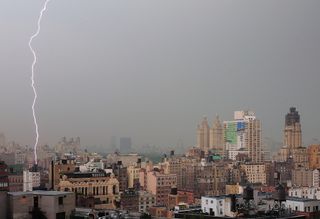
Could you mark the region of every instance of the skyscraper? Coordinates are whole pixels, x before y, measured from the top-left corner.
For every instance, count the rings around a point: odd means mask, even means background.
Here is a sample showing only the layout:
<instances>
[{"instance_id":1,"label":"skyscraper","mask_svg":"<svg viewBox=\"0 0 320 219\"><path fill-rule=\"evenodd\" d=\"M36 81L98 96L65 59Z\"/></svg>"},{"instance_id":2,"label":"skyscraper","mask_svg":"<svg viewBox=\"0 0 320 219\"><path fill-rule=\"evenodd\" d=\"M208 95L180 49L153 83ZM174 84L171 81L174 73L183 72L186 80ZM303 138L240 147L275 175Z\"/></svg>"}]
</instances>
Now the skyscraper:
<instances>
[{"instance_id":1,"label":"skyscraper","mask_svg":"<svg viewBox=\"0 0 320 219\"><path fill-rule=\"evenodd\" d=\"M290 110L290 111L285 117L285 118L284 139L283 144L289 148L289 150L303 146L302 145L302 136L300 120L300 116L298 112L295 107L291 107Z\"/></svg>"},{"instance_id":2,"label":"skyscraper","mask_svg":"<svg viewBox=\"0 0 320 219\"><path fill-rule=\"evenodd\" d=\"M207 153L209 149L209 134L210 130L208 122L206 117L204 117L201 123L201 124L198 125L197 130L197 145L199 148Z\"/></svg>"},{"instance_id":3,"label":"skyscraper","mask_svg":"<svg viewBox=\"0 0 320 219\"><path fill-rule=\"evenodd\" d=\"M278 160L282 161L286 161L290 158L292 158L294 162L295 167L306 167L307 165L307 150L306 148L302 146L302 133L301 128L300 117L299 113L296 109L295 107L291 107L289 112L285 117L285 125L283 133L283 145L278 154Z\"/></svg>"},{"instance_id":4,"label":"skyscraper","mask_svg":"<svg viewBox=\"0 0 320 219\"><path fill-rule=\"evenodd\" d=\"M258 163L262 161L262 156L261 137L261 124L260 120L256 119L255 116L251 118L245 118L246 126L246 139L245 137L246 142L246 146L249 152L249 158L250 158L252 162Z\"/></svg>"},{"instance_id":5,"label":"skyscraper","mask_svg":"<svg viewBox=\"0 0 320 219\"><path fill-rule=\"evenodd\" d=\"M224 145L224 141L223 126L218 115L217 115L211 129L210 130L210 142L209 147L215 152L222 155L223 153Z\"/></svg>"},{"instance_id":6,"label":"skyscraper","mask_svg":"<svg viewBox=\"0 0 320 219\"><path fill-rule=\"evenodd\" d=\"M225 146L226 156L230 159L235 160L238 154L247 154L248 158L254 163L258 163L262 161L261 133L261 124L260 120L256 118L255 113L251 111L234 111L234 121L224 121L224 132Z\"/></svg>"}]
</instances>

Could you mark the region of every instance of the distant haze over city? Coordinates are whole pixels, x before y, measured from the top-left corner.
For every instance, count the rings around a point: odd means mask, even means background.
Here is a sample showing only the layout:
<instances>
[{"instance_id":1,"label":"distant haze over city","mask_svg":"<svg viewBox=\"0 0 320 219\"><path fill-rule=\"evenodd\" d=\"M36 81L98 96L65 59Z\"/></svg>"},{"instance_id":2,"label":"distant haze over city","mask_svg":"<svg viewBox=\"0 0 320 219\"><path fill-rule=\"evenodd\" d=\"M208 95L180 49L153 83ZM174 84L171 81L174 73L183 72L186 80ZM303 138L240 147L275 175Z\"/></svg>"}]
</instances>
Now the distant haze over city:
<instances>
[{"instance_id":1,"label":"distant haze over city","mask_svg":"<svg viewBox=\"0 0 320 219\"><path fill-rule=\"evenodd\" d=\"M301 116L302 140L306 145L320 140L319 93L320 71L320 1L159 1L116 1L52 0L48 5L48 10L43 18L41 34L33 43L38 55L35 76L39 96L36 108L40 131L40 144L54 145L63 137L80 137L82 146L110 147L111 137L131 137L133 146L152 145L170 147L179 144L188 147L196 144L196 129L203 116L207 116L211 125L217 113L222 120L232 120L234 110L253 110L262 123L262 134L269 144L282 141L285 116L291 106L296 107ZM28 47L29 37L36 29L36 20L43 0L25 1L2 0L0 4L1 47L0 52L0 99L1 103L0 132L6 135L7 140L13 140L22 145L33 145L35 136L31 109L33 94L30 85L30 76L32 56Z\"/></svg>"}]
</instances>

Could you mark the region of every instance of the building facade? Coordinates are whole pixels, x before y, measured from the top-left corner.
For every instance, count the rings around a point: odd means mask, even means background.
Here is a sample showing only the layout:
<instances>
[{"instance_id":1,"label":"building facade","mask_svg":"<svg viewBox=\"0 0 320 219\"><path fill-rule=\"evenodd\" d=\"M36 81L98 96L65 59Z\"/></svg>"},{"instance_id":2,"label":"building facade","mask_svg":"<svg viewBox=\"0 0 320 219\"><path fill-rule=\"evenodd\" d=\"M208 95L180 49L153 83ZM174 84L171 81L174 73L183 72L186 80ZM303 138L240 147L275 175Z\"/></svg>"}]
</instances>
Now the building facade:
<instances>
[{"instance_id":1,"label":"building facade","mask_svg":"<svg viewBox=\"0 0 320 219\"><path fill-rule=\"evenodd\" d=\"M214 121L210 130L210 134L209 141L210 141L209 148L215 153L222 155L224 155L224 138L223 125L220 120L219 116L217 115Z\"/></svg>"},{"instance_id":2,"label":"building facade","mask_svg":"<svg viewBox=\"0 0 320 219\"><path fill-rule=\"evenodd\" d=\"M247 154L249 159L253 162L256 163L262 162L262 156L261 133L261 124L260 120L256 118L255 113L251 111L235 111L234 116L234 121L224 121L224 130L225 146L225 150L226 156L230 159L235 160L238 154Z\"/></svg>"},{"instance_id":3,"label":"building facade","mask_svg":"<svg viewBox=\"0 0 320 219\"><path fill-rule=\"evenodd\" d=\"M170 193L172 187L176 187L177 183L177 178L176 174L166 174L157 170L146 171L146 183L145 181L146 187L146 191L147 191L156 196L156 204L159 205L167 205L168 196Z\"/></svg>"},{"instance_id":4,"label":"building facade","mask_svg":"<svg viewBox=\"0 0 320 219\"><path fill-rule=\"evenodd\" d=\"M8 167L6 163L4 161L0 161L0 191L9 191L9 186L8 171Z\"/></svg>"},{"instance_id":5,"label":"building facade","mask_svg":"<svg viewBox=\"0 0 320 219\"><path fill-rule=\"evenodd\" d=\"M206 117L205 116L199 125L198 124L197 131L197 147L198 147L203 151L205 151L205 153L208 153L210 140L210 130L208 122Z\"/></svg>"},{"instance_id":6,"label":"building facade","mask_svg":"<svg viewBox=\"0 0 320 219\"><path fill-rule=\"evenodd\" d=\"M303 168L292 169L292 185L297 186L302 186L319 187L319 170L315 169L315 170Z\"/></svg>"},{"instance_id":7,"label":"building facade","mask_svg":"<svg viewBox=\"0 0 320 219\"><path fill-rule=\"evenodd\" d=\"M139 211L142 212L148 212L149 208L152 207L156 205L156 197L155 195L150 193L146 191L139 191Z\"/></svg>"},{"instance_id":8,"label":"building facade","mask_svg":"<svg viewBox=\"0 0 320 219\"><path fill-rule=\"evenodd\" d=\"M266 184L266 173L265 164L244 164L240 166L243 168L243 169L246 175L247 179L250 183L257 183Z\"/></svg>"},{"instance_id":9,"label":"building facade","mask_svg":"<svg viewBox=\"0 0 320 219\"><path fill-rule=\"evenodd\" d=\"M8 192L8 218L18 219L19 218L36 218L40 218L40 211L48 219L66 218L70 218L70 216L75 209L75 194L71 192L47 191L34 191L30 192Z\"/></svg>"},{"instance_id":10,"label":"building facade","mask_svg":"<svg viewBox=\"0 0 320 219\"><path fill-rule=\"evenodd\" d=\"M308 164L310 165L308 165L310 169L320 169L320 145L310 145L307 150Z\"/></svg>"},{"instance_id":11,"label":"building facade","mask_svg":"<svg viewBox=\"0 0 320 219\"><path fill-rule=\"evenodd\" d=\"M77 194L77 202L79 206L86 207L101 209L111 209L116 208L120 198L119 195L119 183L117 179L112 175L108 175L104 172L88 172L84 173L78 172L64 174L57 187L59 191L71 191ZM92 202L89 201L92 200Z\"/></svg>"}]
</instances>

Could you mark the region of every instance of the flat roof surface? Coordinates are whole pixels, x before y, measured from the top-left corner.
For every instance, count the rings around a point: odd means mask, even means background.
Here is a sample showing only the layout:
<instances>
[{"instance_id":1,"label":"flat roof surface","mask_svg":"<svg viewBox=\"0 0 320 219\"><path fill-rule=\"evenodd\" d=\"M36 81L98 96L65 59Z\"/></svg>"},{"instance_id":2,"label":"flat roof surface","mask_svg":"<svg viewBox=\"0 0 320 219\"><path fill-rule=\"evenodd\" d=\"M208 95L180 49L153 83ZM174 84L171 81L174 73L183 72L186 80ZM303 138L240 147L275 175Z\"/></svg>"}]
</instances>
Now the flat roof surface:
<instances>
[{"instance_id":1,"label":"flat roof surface","mask_svg":"<svg viewBox=\"0 0 320 219\"><path fill-rule=\"evenodd\" d=\"M286 199L290 201L297 201L304 202L315 201L319 201L320 203L320 200L314 199L303 198L297 197L287 197Z\"/></svg>"},{"instance_id":2,"label":"flat roof surface","mask_svg":"<svg viewBox=\"0 0 320 219\"><path fill-rule=\"evenodd\" d=\"M36 195L53 196L57 196L62 195L73 194L73 192L56 191L52 191L38 190L34 190L36 191L20 192L8 192L8 195L14 196L31 195Z\"/></svg>"}]
</instances>

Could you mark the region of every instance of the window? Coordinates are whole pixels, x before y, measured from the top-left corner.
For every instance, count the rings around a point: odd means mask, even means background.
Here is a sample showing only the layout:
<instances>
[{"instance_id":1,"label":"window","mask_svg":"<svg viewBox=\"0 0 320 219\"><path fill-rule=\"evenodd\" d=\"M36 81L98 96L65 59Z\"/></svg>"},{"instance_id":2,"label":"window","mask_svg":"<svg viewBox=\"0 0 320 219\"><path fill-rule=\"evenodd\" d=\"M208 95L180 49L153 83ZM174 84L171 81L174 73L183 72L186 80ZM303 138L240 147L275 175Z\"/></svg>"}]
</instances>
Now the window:
<instances>
[{"instance_id":1,"label":"window","mask_svg":"<svg viewBox=\"0 0 320 219\"><path fill-rule=\"evenodd\" d=\"M38 197L36 197L38 196L34 197L34 208L38 208L39 207L38 204Z\"/></svg>"},{"instance_id":2,"label":"window","mask_svg":"<svg viewBox=\"0 0 320 219\"><path fill-rule=\"evenodd\" d=\"M59 205L63 205L63 197L59 197L58 200Z\"/></svg>"}]
</instances>

